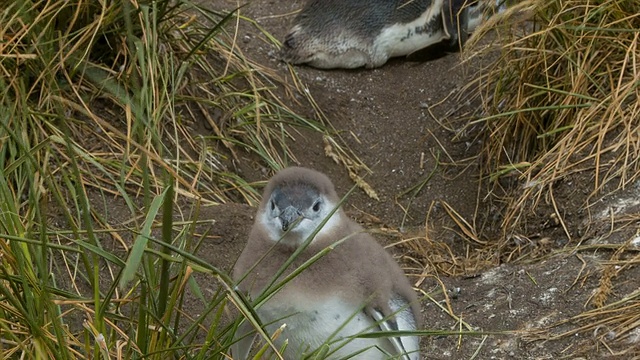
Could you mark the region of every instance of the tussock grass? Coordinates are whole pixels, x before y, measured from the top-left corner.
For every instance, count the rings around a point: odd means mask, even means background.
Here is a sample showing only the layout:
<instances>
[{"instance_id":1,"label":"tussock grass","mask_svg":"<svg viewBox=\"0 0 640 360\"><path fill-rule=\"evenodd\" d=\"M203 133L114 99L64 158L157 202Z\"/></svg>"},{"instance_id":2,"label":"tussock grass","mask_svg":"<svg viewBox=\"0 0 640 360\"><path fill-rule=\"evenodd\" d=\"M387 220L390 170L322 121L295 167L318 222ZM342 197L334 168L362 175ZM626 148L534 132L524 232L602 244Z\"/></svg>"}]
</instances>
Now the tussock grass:
<instances>
[{"instance_id":1,"label":"tussock grass","mask_svg":"<svg viewBox=\"0 0 640 360\"><path fill-rule=\"evenodd\" d=\"M634 188L640 178L640 38L640 3L636 1L526 0L512 5L502 14L496 15L476 33L468 45L475 48L467 53L469 61L489 50L498 56L474 85L480 87L485 115L471 123L484 125L486 132L483 160L487 177L495 188L504 187L508 195L500 200L507 206L501 226L503 235L496 245L506 261L523 257L522 248L539 248L545 244L535 244L526 234L526 216L543 204L554 211L555 218L569 240L566 250L580 255L582 251L610 253L610 259L602 263L599 284L584 311L572 318L562 320L531 335L531 339L549 341L584 335L586 340L564 350L567 355L592 354L593 349L602 349L615 356L638 356L637 331L640 315L637 291L621 293L624 282L618 283L618 277L638 263L637 249L629 244L580 244L585 238L572 238L570 228L565 222L554 192L558 183L576 174L592 181L590 187L585 190L585 210L603 193ZM636 215L615 216L611 215L609 236L629 227ZM582 286L588 274L580 274L574 286ZM491 30L492 43L478 40Z\"/></svg>"},{"instance_id":2,"label":"tussock grass","mask_svg":"<svg viewBox=\"0 0 640 360\"><path fill-rule=\"evenodd\" d=\"M524 214L534 209L542 202L550 203L558 212L553 195L554 184L572 174L582 173L592 177L593 187L585 190L594 195L602 192L606 185L621 188L628 187L640 178L640 104L638 100L640 80L640 50L638 46L640 22L640 3L632 1L528 1L516 3L504 13L495 16L474 35L476 40L489 30L496 29L492 36L497 40L486 49L498 49L499 55L476 84L481 85L486 116L473 122L485 124L487 132L484 160L492 181L515 175L521 184L510 200L502 225L505 235L510 236L523 230ZM482 52L476 50L469 59Z\"/></svg>"},{"instance_id":3,"label":"tussock grass","mask_svg":"<svg viewBox=\"0 0 640 360\"><path fill-rule=\"evenodd\" d=\"M197 236L196 227L210 221L197 219L198 207L240 200L254 205L259 197L254 185L236 171L237 161L251 161L270 171L296 161L287 144L296 130L303 127L321 133L332 153L358 179L358 172L367 169L342 143L322 116L316 121L303 118L286 107L277 88L290 95L297 93L272 71L245 58L235 44L236 35L225 27L229 20L242 20L236 13L220 14L180 0L106 2L57 0L34 1L22 0L3 3L0 25L0 359L35 359L224 358L236 325L229 322L222 309L228 300L250 312L232 289L232 282L225 273L191 254L206 240L206 235ZM197 316L184 308L186 292L195 298L201 308ZM202 289L196 275L205 276L208 285L218 289L211 294ZM194 205L193 213L181 212L184 204ZM313 101L305 93L299 101Z\"/></svg>"}]
</instances>

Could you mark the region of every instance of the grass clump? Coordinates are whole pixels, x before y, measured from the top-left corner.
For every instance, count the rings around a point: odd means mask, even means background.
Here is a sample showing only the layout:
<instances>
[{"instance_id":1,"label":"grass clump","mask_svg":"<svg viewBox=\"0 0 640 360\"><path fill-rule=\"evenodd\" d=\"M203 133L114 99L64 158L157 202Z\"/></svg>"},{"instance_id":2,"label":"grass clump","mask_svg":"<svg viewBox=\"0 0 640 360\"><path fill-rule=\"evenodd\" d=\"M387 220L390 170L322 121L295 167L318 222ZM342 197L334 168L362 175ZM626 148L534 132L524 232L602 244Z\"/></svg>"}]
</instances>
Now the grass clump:
<instances>
[{"instance_id":1,"label":"grass clump","mask_svg":"<svg viewBox=\"0 0 640 360\"><path fill-rule=\"evenodd\" d=\"M494 35L499 51L498 58L479 81L482 85L486 116L473 123L485 123L488 134L485 149L486 165L493 181L516 174L523 184L508 204L502 227L508 236L522 229L524 214L537 206L541 200L553 203L554 184L570 175L583 172L591 177L594 187L584 190L592 194L602 193L605 187L626 188L640 178L640 102L639 40L640 4L636 1L600 1L570 0L534 1L528 0L516 3L502 14L495 16L479 30L479 36L491 29L497 29Z\"/></svg>"},{"instance_id":2,"label":"grass clump","mask_svg":"<svg viewBox=\"0 0 640 360\"><path fill-rule=\"evenodd\" d=\"M223 306L229 299L241 305L225 272L192 255L207 237L196 229L211 220L197 220L198 206L237 201L256 204L259 192L234 167L242 159L270 171L296 161L288 146L292 133L301 128L319 132L352 174L365 167L340 143L327 122L304 119L285 106L275 88L285 87L285 93L294 94L272 71L247 59L236 49L235 36L224 28L229 19L241 19L237 13L217 13L182 0L104 2L84 0L4 1L0 24L0 359L169 358L224 358L235 326L224 320ZM197 316L184 308L186 292L195 298L200 310ZM208 293L201 288L202 281L218 290ZM197 209L182 212L183 205Z\"/></svg>"},{"instance_id":3,"label":"grass clump","mask_svg":"<svg viewBox=\"0 0 640 360\"><path fill-rule=\"evenodd\" d=\"M566 248L574 254L604 255L615 249L609 261L603 261L598 289L580 314L545 327L531 339L541 340L576 339L580 333L590 338L571 349L564 349L569 354L593 354L594 349L606 349L609 354L624 356L637 355L633 332L637 328L639 315L637 290L625 288L625 281L616 282L617 277L637 264L637 250L627 244L621 245L614 242L635 227L637 214L610 215L600 219L591 219L590 207L597 196L617 191L637 192L640 176L640 49L640 1L524 0L513 4L503 13L492 17L477 33L469 45L480 45L480 36L492 30L493 43L487 47L497 58L479 79L485 115L472 123L484 125L486 132L483 161L494 189L504 186L509 196L504 197L505 212L501 222L502 235L497 243L504 261L510 261L524 253L519 251L531 243L557 240L547 238L531 240L527 235L527 218L543 205L552 216L548 219L568 240ZM581 234L564 221L564 216L570 212L586 215L580 219L590 223L605 222L611 224L609 234ZM580 179L579 184L589 184L588 188L572 188L572 195L562 197L568 204L559 203L553 193L564 180L568 183L573 179ZM470 54L470 61L483 50ZM595 238L608 240L599 243Z\"/></svg>"}]
</instances>

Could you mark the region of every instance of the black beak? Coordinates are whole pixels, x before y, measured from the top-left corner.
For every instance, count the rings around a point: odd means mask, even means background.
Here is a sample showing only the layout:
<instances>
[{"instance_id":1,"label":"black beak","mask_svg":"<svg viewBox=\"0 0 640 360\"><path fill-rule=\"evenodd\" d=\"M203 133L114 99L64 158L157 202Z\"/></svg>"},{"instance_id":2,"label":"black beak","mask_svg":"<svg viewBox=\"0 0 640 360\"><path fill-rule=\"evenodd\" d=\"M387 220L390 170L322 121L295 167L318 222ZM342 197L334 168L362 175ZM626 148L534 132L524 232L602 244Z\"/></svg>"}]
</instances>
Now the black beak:
<instances>
[{"instance_id":1,"label":"black beak","mask_svg":"<svg viewBox=\"0 0 640 360\"><path fill-rule=\"evenodd\" d=\"M291 226L296 224L298 220L302 217L302 213L296 208L292 206L289 206L280 213L279 217L281 221L282 225L282 229L284 232L288 231Z\"/></svg>"}]
</instances>

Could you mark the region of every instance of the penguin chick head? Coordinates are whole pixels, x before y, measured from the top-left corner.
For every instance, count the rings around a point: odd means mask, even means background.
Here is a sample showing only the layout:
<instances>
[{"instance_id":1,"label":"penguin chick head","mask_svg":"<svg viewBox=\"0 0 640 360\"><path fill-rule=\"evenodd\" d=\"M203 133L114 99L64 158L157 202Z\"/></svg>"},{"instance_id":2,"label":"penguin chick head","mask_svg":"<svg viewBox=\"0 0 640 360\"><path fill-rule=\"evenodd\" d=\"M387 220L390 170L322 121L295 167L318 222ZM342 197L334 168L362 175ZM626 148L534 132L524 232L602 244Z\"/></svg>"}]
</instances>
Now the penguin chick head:
<instances>
[{"instance_id":1,"label":"penguin chick head","mask_svg":"<svg viewBox=\"0 0 640 360\"><path fill-rule=\"evenodd\" d=\"M266 228L269 239L273 241L279 241L288 245L299 246L316 232L316 237L321 234L329 232L335 227L339 225L340 212L338 210L332 214L339 201L333 185L329 179L323 174L309 169L297 167L291 167L280 171L270 180L263 195L263 199L258 212L259 216L258 220ZM321 226L326 218L328 222Z\"/></svg>"}]
</instances>

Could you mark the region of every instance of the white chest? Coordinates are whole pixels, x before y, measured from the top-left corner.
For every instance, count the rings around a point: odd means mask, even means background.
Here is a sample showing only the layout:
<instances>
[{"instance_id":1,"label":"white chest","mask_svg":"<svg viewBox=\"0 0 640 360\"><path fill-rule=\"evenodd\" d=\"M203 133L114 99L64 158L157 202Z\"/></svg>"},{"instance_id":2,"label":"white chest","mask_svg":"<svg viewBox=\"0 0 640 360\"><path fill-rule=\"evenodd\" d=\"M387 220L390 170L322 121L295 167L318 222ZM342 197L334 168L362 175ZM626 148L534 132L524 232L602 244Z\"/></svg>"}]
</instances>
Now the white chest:
<instances>
[{"instance_id":1,"label":"white chest","mask_svg":"<svg viewBox=\"0 0 640 360\"><path fill-rule=\"evenodd\" d=\"M375 360L388 358L379 348L390 353L395 352L387 339L371 339L351 338L351 336L372 331L379 331L378 325L359 308L345 303L336 297L320 302L297 302L295 306L284 305L276 296L257 311L265 325L273 321L273 325L267 325L267 330L271 333L283 323L287 324L285 330L275 342L280 347L286 339L288 344L284 354L286 359L302 359L304 354L309 354L329 340L330 346L325 358L330 359L340 359L348 357L353 354L361 353L351 359L366 359ZM283 319L284 314L291 314Z\"/></svg>"}]
</instances>

